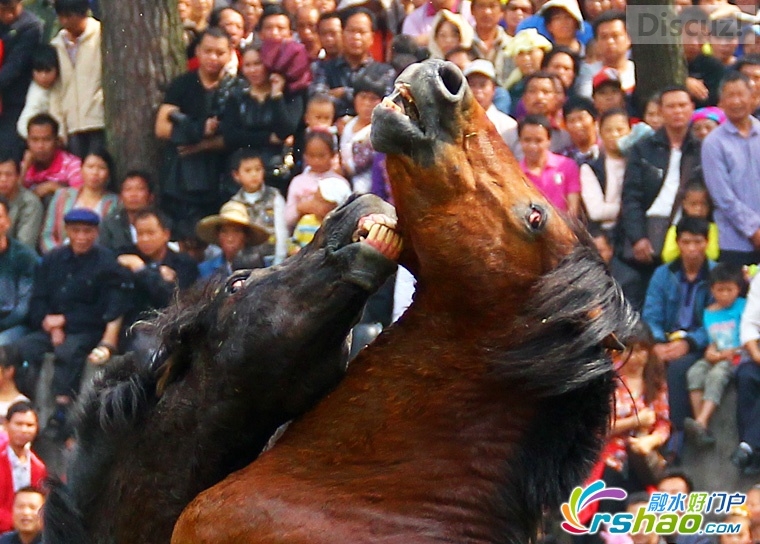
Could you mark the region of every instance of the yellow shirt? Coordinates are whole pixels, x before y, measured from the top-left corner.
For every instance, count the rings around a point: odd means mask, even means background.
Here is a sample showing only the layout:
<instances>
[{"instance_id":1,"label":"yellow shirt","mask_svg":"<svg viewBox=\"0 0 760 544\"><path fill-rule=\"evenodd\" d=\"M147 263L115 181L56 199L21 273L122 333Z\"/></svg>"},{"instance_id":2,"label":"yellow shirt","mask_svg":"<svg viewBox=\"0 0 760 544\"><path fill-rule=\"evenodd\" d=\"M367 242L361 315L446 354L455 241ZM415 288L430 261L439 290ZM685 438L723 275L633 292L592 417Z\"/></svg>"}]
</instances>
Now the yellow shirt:
<instances>
[{"instance_id":1,"label":"yellow shirt","mask_svg":"<svg viewBox=\"0 0 760 544\"><path fill-rule=\"evenodd\" d=\"M668 230L664 242L661 256L663 263L668 263L673 261L680 257L680 251L676 242L676 226L672 225ZM718 229L716 223L710 222L708 232L708 242L706 252L707 257L711 260L716 261L720 253L718 235Z\"/></svg>"}]
</instances>

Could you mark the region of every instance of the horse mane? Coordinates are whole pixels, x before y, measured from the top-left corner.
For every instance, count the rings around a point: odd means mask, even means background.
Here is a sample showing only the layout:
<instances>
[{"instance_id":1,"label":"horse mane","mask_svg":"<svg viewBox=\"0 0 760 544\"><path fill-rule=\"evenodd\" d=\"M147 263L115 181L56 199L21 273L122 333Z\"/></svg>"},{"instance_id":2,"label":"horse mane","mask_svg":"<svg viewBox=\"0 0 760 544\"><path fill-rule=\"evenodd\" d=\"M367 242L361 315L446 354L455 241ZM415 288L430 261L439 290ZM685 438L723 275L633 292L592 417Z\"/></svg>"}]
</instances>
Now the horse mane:
<instances>
[{"instance_id":1,"label":"horse mane","mask_svg":"<svg viewBox=\"0 0 760 544\"><path fill-rule=\"evenodd\" d=\"M540 278L529 297L529 304L510 333L524 338L520 345L495 357L495 373L518 383L526 394L537 400L537 416L526 431L519 453L510 468L514 489L501 493L500 502L522 522L521 527L510 526L507 530L517 536L514 542L527 542L535 538L535 528L540 525L542 512L554 508L567 499L571 490L585 479L604 442L611 416L615 377L609 352L604 346L605 340L614 335L624 342L633 331L639 316L628 303L600 257L585 229L574 226L580 243L551 271Z\"/></svg>"},{"instance_id":2,"label":"horse mane","mask_svg":"<svg viewBox=\"0 0 760 544\"><path fill-rule=\"evenodd\" d=\"M63 543L91 544L91 540L84 525L84 518L73 497L66 485L56 478L49 478L46 483L49 491L45 501L44 510L45 523L44 528L45 541L52 544Z\"/></svg>"}]
</instances>

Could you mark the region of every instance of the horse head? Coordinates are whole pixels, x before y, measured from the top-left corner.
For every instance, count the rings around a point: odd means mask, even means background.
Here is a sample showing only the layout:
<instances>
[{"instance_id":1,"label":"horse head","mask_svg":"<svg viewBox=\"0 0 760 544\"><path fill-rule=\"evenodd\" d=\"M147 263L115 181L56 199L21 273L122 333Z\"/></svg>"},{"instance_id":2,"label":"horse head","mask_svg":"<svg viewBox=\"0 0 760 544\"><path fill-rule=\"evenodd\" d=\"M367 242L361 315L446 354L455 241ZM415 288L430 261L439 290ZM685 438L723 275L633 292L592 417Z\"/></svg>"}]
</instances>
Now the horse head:
<instances>
[{"instance_id":1,"label":"horse head","mask_svg":"<svg viewBox=\"0 0 760 544\"><path fill-rule=\"evenodd\" d=\"M397 79L395 90L373 113L372 140L375 148L388 154L387 167L406 247L403 262L412 270L421 285L434 280L438 286L444 277L452 283L444 303L457 305L456 311L483 304L496 292L505 305L513 305L540 276L557 264L559 258L577 243L577 238L558 212L522 174L516 161L475 99L461 72L453 63L433 60L410 66ZM479 281L488 281L488 290L478 290L478 297L457 287Z\"/></svg>"}]
</instances>

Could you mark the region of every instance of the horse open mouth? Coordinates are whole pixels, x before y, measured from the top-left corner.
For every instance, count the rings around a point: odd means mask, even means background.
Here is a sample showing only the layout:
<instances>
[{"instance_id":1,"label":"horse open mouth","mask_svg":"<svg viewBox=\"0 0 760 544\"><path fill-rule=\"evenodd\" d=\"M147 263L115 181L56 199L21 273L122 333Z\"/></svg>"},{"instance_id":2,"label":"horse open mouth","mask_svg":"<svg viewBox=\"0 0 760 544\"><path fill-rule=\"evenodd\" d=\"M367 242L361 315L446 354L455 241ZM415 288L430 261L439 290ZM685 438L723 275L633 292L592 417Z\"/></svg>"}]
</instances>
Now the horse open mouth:
<instances>
[{"instance_id":1,"label":"horse open mouth","mask_svg":"<svg viewBox=\"0 0 760 544\"><path fill-rule=\"evenodd\" d=\"M362 243L368 245L379 252L387 258L394 261L398 261L403 245L402 238L396 230L397 226L397 220L384 214L371 214L361 218L358 223L357 227L352 236L352 241Z\"/></svg>"},{"instance_id":2,"label":"horse open mouth","mask_svg":"<svg viewBox=\"0 0 760 544\"><path fill-rule=\"evenodd\" d=\"M420 120L420 113L416 105L409 85L405 83L397 83L393 92L388 96L383 99L382 104L386 107L398 112L408 117L411 122L419 126Z\"/></svg>"}]
</instances>

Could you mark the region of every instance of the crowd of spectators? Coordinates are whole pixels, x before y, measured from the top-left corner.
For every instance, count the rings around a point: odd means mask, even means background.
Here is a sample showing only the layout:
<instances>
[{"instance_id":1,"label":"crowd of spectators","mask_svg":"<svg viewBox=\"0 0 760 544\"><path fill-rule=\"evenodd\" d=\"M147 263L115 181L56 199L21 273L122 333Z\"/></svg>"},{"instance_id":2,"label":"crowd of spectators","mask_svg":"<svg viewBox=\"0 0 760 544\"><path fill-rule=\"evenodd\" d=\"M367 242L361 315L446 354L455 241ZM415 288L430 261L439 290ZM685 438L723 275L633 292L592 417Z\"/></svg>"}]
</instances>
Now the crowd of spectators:
<instances>
[{"instance_id":1,"label":"crowd of spectators","mask_svg":"<svg viewBox=\"0 0 760 544\"><path fill-rule=\"evenodd\" d=\"M745 304L746 283L760 257L760 44L760 26L736 22L737 8L719 0L676 1L688 74L684 87L665 87L652 97L638 97L623 0L337 0L177 0L188 58L186 71L169 84L156 116L154 133L134 136L160 140L165 158L157 176L138 170L117 173L105 144L99 6L94 0L0 0L0 348L9 347L18 361L18 386L6 392L33 398L35 379L45 357L53 354L55 411L42 427L47 438L63 443L71 434L67 424L86 361L98 366L125 349L152 349L151 340L131 331L130 325L152 310L166 306L177 292L238 268L277 265L309 242L323 217L352 194L372 192L392 202L383 155L374 151L369 137L372 110L391 89L395 78L408 64L430 57L450 60L461 68L476 98L518 160L522 171L558 209L587 222L602 255L648 327L632 345L632 354L619 370L618 417L602 460L602 474L635 492L641 483L623 479L628 452L660 450L671 464L678 464L685 439L704 449L716 442L709 425L728 381L735 377L738 397L737 424L741 441L731 459L746 476L760 475L760 280L754 280ZM384 288L397 299L379 320L387 324L408 301L414 283L400 273L397 285Z\"/></svg>"}]
</instances>

